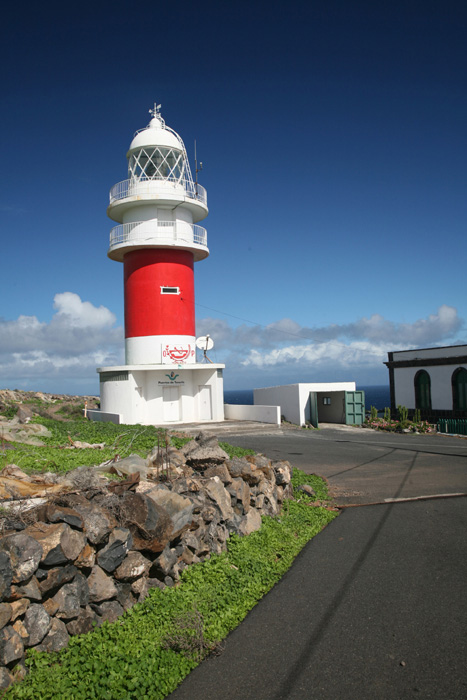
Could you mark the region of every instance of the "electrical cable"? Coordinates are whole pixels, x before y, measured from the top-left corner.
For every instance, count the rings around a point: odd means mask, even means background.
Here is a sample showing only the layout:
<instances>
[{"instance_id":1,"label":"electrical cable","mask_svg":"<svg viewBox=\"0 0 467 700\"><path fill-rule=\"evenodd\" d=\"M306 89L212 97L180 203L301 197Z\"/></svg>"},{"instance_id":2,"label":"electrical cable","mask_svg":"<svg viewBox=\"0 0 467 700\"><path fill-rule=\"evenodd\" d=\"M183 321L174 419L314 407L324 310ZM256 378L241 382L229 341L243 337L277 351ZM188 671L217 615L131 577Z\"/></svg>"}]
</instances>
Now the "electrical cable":
<instances>
[{"instance_id":1,"label":"electrical cable","mask_svg":"<svg viewBox=\"0 0 467 700\"><path fill-rule=\"evenodd\" d=\"M270 324L269 326L240 317L235 315L195 302L195 306L209 310L241 321L247 323L275 332L290 336L296 337L302 340L309 340L318 345L328 342L332 342L336 345L341 347L348 348L349 346L334 339L326 340L317 340L309 336L302 335L277 328L272 328Z\"/></svg>"}]
</instances>

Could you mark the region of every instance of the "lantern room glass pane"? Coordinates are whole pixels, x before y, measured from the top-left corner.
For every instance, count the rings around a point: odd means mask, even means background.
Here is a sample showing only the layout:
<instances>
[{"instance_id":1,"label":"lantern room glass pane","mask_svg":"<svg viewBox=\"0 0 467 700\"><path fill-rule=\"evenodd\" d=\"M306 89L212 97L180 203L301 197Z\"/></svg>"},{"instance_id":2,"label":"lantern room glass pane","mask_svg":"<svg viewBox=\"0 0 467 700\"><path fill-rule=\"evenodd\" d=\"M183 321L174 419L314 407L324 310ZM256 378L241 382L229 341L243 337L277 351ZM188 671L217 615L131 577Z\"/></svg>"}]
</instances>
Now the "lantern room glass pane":
<instances>
[{"instance_id":1,"label":"lantern room glass pane","mask_svg":"<svg viewBox=\"0 0 467 700\"><path fill-rule=\"evenodd\" d=\"M131 155L129 162L129 178L135 180L167 180L179 182L182 179L184 171L184 158L182 152L172 149L160 147L156 147L152 149L142 149L138 152Z\"/></svg>"}]
</instances>

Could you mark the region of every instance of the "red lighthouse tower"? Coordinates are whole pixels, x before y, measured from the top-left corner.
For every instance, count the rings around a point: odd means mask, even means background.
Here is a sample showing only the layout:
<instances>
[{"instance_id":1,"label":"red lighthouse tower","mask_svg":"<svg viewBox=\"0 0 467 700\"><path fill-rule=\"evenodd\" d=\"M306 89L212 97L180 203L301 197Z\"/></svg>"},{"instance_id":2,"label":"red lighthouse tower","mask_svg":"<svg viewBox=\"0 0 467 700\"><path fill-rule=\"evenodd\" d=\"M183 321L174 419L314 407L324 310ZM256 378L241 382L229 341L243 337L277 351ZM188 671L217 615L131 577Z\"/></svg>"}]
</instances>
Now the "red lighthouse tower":
<instances>
[{"instance_id":1,"label":"red lighthouse tower","mask_svg":"<svg viewBox=\"0 0 467 700\"><path fill-rule=\"evenodd\" d=\"M194 292L194 263L209 256L206 229L198 224L208 215L206 190L193 181L185 147L180 136L167 125L159 113L160 105L155 104L149 125L135 134L128 151L128 178L111 189L108 216L119 224L111 230L108 257L124 264L125 336L125 366L121 368L100 368L101 411L123 415L125 422L167 422L186 420L218 420L223 418L222 365L209 365L212 370L206 382L208 366L196 363ZM127 381L133 383L137 396L122 412L122 402L128 402L128 393L121 384ZM167 365L175 366L179 372L166 373Z\"/></svg>"},{"instance_id":2,"label":"red lighthouse tower","mask_svg":"<svg viewBox=\"0 0 467 700\"><path fill-rule=\"evenodd\" d=\"M128 179L115 185L110 192L109 217L120 224L111 231L108 257L124 263L126 364L169 363L174 361L195 362L194 261L208 257L206 229L197 224L208 215L206 190L193 182L185 147L180 136L166 125L159 112L160 106L155 105L149 125L135 134L128 152Z\"/></svg>"}]
</instances>

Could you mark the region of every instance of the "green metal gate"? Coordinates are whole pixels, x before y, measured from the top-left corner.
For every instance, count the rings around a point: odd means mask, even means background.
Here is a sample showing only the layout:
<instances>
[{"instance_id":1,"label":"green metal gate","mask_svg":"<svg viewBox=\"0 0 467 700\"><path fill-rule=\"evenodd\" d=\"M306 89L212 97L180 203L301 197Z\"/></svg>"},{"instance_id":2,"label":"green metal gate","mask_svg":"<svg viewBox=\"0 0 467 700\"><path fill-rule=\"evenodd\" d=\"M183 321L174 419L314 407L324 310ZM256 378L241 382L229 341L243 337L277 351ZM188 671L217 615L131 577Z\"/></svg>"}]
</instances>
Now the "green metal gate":
<instances>
[{"instance_id":1,"label":"green metal gate","mask_svg":"<svg viewBox=\"0 0 467 700\"><path fill-rule=\"evenodd\" d=\"M319 427L318 418L318 409L317 392L310 392L310 422L313 427L317 428Z\"/></svg>"},{"instance_id":2,"label":"green metal gate","mask_svg":"<svg viewBox=\"0 0 467 700\"><path fill-rule=\"evenodd\" d=\"M364 391L345 391L345 397L344 401L345 407L345 423L348 425L362 425L365 419L365 395Z\"/></svg>"}]
</instances>

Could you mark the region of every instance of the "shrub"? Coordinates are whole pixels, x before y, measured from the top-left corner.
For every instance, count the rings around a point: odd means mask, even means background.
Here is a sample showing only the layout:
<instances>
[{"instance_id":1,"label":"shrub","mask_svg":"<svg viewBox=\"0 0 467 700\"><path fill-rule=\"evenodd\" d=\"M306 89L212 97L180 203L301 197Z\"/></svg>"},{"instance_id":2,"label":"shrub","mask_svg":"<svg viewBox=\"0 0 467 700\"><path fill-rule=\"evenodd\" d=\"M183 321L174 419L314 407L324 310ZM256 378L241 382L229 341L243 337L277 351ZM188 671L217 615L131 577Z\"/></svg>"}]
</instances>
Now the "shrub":
<instances>
[{"instance_id":1,"label":"shrub","mask_svg":"<svg viewBox=\"0 0 467 700\"><path fill-rule=\"evenodd\" d=\"M7 405L9 406L5 406L0 412L0 416L1 415L9 419L14 418L17 413L18 409L18 405Z\"/></svg>"}]
</instances>

